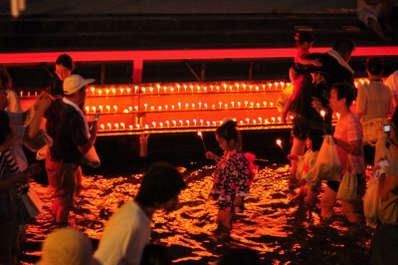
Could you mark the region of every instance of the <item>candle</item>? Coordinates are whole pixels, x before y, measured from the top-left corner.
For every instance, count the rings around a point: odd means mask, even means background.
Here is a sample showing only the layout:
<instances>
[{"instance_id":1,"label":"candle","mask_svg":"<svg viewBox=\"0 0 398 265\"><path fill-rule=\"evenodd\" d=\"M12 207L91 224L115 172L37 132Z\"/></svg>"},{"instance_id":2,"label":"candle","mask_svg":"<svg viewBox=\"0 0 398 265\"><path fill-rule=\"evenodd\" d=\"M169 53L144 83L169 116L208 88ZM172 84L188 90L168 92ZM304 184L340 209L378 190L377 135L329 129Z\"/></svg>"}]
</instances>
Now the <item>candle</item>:
<instances>
[{"instance_id":1,"label":"candle","mask_svg":"<svg viewBox=\"0 0 398 265\"><path fill-rule=\"evenodd\" d=\"M277 138L275 142L277 146L281 149L283 149L283 143L282 139L278 138Z\"/></svg>"}]
</instances>

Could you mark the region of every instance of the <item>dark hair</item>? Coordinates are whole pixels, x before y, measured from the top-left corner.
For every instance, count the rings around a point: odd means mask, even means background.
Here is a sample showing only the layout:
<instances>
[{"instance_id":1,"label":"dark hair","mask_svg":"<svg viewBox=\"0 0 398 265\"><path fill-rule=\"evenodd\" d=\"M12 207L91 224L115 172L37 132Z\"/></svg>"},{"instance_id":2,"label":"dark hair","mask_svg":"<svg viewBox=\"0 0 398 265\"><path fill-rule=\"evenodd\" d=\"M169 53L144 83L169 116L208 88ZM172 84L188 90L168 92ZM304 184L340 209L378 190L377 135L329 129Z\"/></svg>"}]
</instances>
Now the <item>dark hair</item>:
<instances>
[{"instance_id":1,"label":"dark hair","mask_svg":"<svg viewBox=\"0 0 398 265\"><path fill-rule=\"evenodd\" d=\"M314 37L312 33L308 31L299 31L295 33L294 39L295 41L301 44L306 43L304 42L308 42L310 43L314 41Z\"/></svg>"},{"instance_id":2,"label":"dark hair","mask_svg":"<svg viewBox=\"0 0 398 265\"><path fill-rule=\"evenodd\" d=\"M323 142L323 132L319 130L310 130L309 134L308 132L308 137L311 141L312 145L312 151L316 151L320 150L320 148Z\"/></svg>"},{"instance_id":3,"label":"dark hair","mask_svg":"<svg viewBox=\"0 0 398 265\"><path fill-rule=\"evenodd\" d=\"M186 186L181 175L177 170L177 169L170 164L165 162L158 162L149 167L149 168L144 174L142 181L141 186L135 200L144 206L156 206L166 202L174 197L179 194L182 189Z\"/></svg>"},{"instance_id":4,"label":"dark hair","mask_svg":"<svg viewBox=\"0 0 398 265\"><path fill-rule=\"evenodd\" d=\"M11 134L11 130L9 122L9 118L7 112L3 110L0 110L0 144L2 145L10 134Z\"/></svg>"},{"instance_id":5,"label":"dark hair","mask_svg":"<svg viewBox=\"0 0 398 265\"><path fill-rule=\"evenodd\" d=\"M67 68L71 70L73 69L73 65L72 58L67 54L63 54L59 56L56 61L56 64L61 65L62 65Z\"/></svg>"},{"instance_id":6,"label":"dark hair","mask_svg":"<svg viewBox=\"0 0 398 265\"><path fill-rule=\"evenodd\" d=\"M354 50L356 46L354 42L351 40L339 40L335 42L333 46L333 50L334 50L342 54L351 54L353 50Z\"/></svg>"},{"instance_id":7,"label":"dark hair","mask_svg":"<svg viewBox=\"0 0 398 265\"><path fill-rule=\"evenodd\" d=\"M224 122L221 126L216 129L216 134L220 137L228 141L233 140L238 141L239 139L239 134L236 128L236 122L232 120L227 120L229 121Z\"/></svg>"},{"instance_id":8,"label":"dark hair","mask_svg":"<svg viewBox=\"0 0 398 265\"><path fill-rule=\"evenodd\" d=\"M339 99L345 98L346 100L346 106L349 107L350 107L352 103L355 99L357 95L357 91L355 87L352 84L348 83L334 83L331 88L333 91L333 89L336 90L337 94L337 99L341 100Z\"/></svg>"},{"instance_id":9,"label":"dark hair","mask_svg":"<svg viewBox=\"0 0 398 265\"><path fill-rule=\"evenodd\" d=\"M371 74L374 75L380 75L383 73L384 67L384 63L382 58L378 57L368 57L365 62L365 66L367 71Z\"/></svg>"},{"instance_id":10,"label":"dark hair","mask_svg":"<svg viewBox=\"0 0 398 265\"><path fill-rule=\"evenodd\" d=\"M171 256L169 252L169 248L163 245L155 244L149 243L151 244L146 245L143 251L143 252L140 265L170 265L172 264L172 260Z\"/></svg>"},{"instance_id":11,"label":"dark hair","mask_svg":"<svg viewBox=\"0 0 398 265\"><path fill-rule=\"evenodd\" d=\"M1 66L0 69L0 89L6 90L7 89L12 89L12 80L10 75L5 66Z\"/></svg>"}]
</instances>

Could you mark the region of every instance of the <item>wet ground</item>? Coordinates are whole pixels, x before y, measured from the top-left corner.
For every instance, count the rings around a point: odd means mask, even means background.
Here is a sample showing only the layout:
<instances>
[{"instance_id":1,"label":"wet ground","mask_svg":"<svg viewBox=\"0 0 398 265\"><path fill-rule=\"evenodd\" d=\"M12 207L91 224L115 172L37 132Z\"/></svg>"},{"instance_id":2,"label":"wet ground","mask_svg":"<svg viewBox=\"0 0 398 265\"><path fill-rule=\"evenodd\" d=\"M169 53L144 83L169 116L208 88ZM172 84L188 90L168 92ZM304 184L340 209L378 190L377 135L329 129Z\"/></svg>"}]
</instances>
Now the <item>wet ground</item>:
<instances>
[{"instance_id":1,"label":"wet ground","mask_svg":"<svg viewBox=\"0 0 398 265\"><path fill-rule=\"evenodd\" d=\"M347 224L340 211L339 205L335 206L336 216L330 225L321 224L317 210L311 213L298 210L298 206L291 203L292 194L288 187L288 165L260 165L255 181L251 188L251 194L247 198L244 213L238 216L233 227L231 246L252 248L259 252L266 264L311 264L334 265L356 264L369 265L369 251L372 232L369 228L355 229ZM212 185L212 177L213 165L197 166L193 163L184 173L188 188L180 194L180 204L177 210L168 214L160 212L155 215L152 235L154 242L169 246L175 264L211 264L219 258L229 246L214 239L211 232L216 228L215 220L217 209L213 201L208 200L208 195ZM86 233L97 244L107 220L124 202L132 199L138 190L141 174L127 176L111 177L96 175L83 177L84 190L77 199L76 207L70 217L72 225ZM36 223L28 226L23 265L32 264L39 259L41 242L52 229L52 219L49 211L50 197L47 187L33 182L32 186L37 192L45 204L45 211L39 215Z\"/></svg>"}]
</instances>

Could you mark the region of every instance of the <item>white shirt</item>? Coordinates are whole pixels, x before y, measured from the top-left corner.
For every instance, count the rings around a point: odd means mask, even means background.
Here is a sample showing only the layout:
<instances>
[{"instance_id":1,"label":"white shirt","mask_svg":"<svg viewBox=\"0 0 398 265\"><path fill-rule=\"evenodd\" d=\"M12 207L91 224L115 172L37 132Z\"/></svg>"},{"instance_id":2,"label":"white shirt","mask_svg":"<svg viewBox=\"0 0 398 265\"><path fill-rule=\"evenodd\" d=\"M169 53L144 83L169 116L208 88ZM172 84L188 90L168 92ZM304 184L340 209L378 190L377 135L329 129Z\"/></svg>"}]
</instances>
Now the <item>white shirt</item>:
<instances>
[{"instance_id":1,"label":"white shirt","mask_svg":"<svg viewBox=\"0 0 398 265\"><path fill-rule=\"evenodd\" d=\"M141 208L140 208L136 202L131 201L124 204L110 219L106 225L97 250L94 255L95 258L99 260L102 265L139 265L140 263L144 247L149 243L151 229L150 225L151 221Z\"/></svg>"}]
</instances>

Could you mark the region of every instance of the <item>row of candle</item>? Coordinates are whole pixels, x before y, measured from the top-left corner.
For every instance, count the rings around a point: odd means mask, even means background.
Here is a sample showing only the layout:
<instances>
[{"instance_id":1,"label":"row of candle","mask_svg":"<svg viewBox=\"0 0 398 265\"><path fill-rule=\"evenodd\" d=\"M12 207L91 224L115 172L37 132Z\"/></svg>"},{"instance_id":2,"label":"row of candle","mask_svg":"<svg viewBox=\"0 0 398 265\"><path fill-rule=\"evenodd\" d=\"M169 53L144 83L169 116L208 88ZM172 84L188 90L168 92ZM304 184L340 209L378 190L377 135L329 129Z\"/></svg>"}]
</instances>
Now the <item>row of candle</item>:
<instances>
[{"instance_id":1,"label":"row of candle","mask_svg":"<svg viewBox=\"0 0 398 265\"><path fill-rule=\"evenodd\" d=\"M99 124L99 130L105 131L116 130L138 130L145 129L168 128L206 127L217 126L222 124L223 120L214 120L192 119L183 120L178 120L153 121L150 123L139 124L139 123L127 125L123 122L111 123L112 122L102 123ZM253 125L261 125L282 124L282 117L275 117L267 118L259 117L255 119L247 117L247 118L238 121L238 124L242 126ZM290 121L293 117L289 117Z\"/></svg>"},{"instance_id":2,"label":"row of candle","mask_svg":"<svg viewBox=\"0 0 398 265\"><path fill-rule=\"evenodd\" d=\"M148 84L136 85L132 87L126 86L100 86L102 85L94 86L90 86L88 90L90 96L115 96L136 94L149 95L171 94L180 93L223 93L255 92L276 91L283 90L289 83L282 81L277 82L243 83L229 82L231 83L216 83L214 84L210 83L204 84L200 83L164 84Z\"/></svg>"},{"instance_id":3,"label":"row of candle","mask_svg":"<svg viewBox=\"0 0 398 265\"><path fill-rule=\"evenodd\" d=\"M105 85L89 86L87 92L89 96L120 96L137 94L148 95L173 94L178 93L228 93L251 92L260 92L279 91L284 89L291 84L283 81L265 82L232 82L204 83L199 83L191 82L183 83L143 84L131 86L125 85ZM36 96L39 94L39 90L28 91L20 90L19 93L20 97L25 97ZM370 81L365 78L359 78L355 80L355 86L358 87Z\"/></svg>"},{"instance_id":4,"label":"row of candle","mask_svg":"<svg viewBox=\"0 0 398 265\"><path fill-rule=\"evenodd\" d=\"M137 105L133 106L129 106L121 110L118 105L105 105L92 106L86 105L85 110L87 114L93 114L97 112L106 113L119 113L120 110L122 113L143 112L141 111L147 112L180 111L214 110L242 109L254 108L259 109L270 108L274 108L275 105L274 102L270 102L264 101L260 102L244 101L230 101L229 103L225 103L220 101L216 104L211 104L199 102L195 103L186 103L178 102L174 104L167 105L169 104L155 106L144 103L141 108Z\"/></svg>"}]
</instances>

